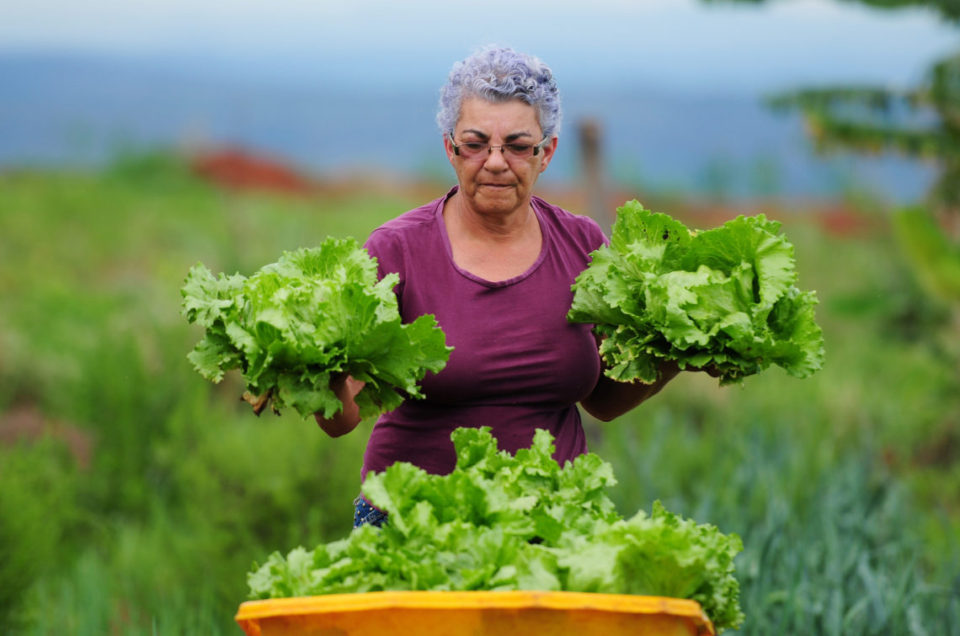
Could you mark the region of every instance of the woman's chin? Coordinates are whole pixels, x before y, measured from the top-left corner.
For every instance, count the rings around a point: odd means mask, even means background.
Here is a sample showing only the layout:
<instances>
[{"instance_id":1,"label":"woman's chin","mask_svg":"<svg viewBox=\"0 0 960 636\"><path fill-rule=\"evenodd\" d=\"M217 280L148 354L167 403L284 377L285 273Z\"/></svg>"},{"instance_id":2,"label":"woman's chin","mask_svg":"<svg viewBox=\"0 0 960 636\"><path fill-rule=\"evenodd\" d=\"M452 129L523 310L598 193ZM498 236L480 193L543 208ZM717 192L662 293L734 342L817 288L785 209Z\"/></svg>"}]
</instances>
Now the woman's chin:
<instances>
[{"instance_id":1,"label":"woman's chin","mask_svg":"<svg viewBox=\"0 0 960 636\"><path fill-rule=\"evenodd\" d=\"M475 200L477 209L488 212L495 212L506 213L514 210L520 205L515 188L502 188L485 186L481 186L478 190Z\"/></svg>"}]
</instances>

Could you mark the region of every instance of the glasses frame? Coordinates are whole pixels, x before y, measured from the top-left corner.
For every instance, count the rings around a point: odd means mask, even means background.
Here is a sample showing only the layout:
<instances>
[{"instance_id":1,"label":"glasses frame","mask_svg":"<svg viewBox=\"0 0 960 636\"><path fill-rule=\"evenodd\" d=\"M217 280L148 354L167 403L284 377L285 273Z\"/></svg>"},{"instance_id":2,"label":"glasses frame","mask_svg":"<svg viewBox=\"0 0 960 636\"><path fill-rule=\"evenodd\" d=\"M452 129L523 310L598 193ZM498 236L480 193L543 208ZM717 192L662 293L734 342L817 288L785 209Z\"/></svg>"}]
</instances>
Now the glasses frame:
<instances>
[{"instance_id":1,"label":"glasses frame","mask_svg":"<svg viewBox=\"0 0 960 636\"><path fill-rule=\"evenodd\" d=\"M486 142L463 142L457 145L452 132L448 134L455 155L467 158L483 157L482 152L478 152L478 154L472 157L467 157L460 154L460 147L466 143L482 143L487 144L488 153L486 157L490 156L495 148L500 151L504 158L509 159L511 156L504 152L504 147L515 144L509 144L493 145ZM551 138L544 136L542 140L536 144L532 145L533 151L532 156L538 156L541 150ZM518 157L514 156L515 159L527 159L530 157Z\"/></svg>"}]
</instances>

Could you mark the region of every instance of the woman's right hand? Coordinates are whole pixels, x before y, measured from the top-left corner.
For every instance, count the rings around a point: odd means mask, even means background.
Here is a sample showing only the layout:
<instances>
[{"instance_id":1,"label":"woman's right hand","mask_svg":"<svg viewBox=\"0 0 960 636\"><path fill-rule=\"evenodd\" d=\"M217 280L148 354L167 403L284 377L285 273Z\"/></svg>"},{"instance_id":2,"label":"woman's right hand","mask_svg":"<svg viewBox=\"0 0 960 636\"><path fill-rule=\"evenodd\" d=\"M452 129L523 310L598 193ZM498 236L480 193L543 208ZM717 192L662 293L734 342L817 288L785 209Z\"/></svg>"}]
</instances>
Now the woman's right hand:
<instances>
[{"instance_id":1,"label":"woman's right hand","mask_svg":"<svg viewBox=\"0 0 960 636\"><path fill-rule=\"evenodd\" d=\"M365 385L364 381L358 380L347 374L341 374L331 379L331 388L342 404L342 409L331 418L325 418L319 413L314 414L316 421L322 430L332 437L338 437L349 433L358 425L361 420L358 407L354 398Z\"/></svg>"}]
</instances>

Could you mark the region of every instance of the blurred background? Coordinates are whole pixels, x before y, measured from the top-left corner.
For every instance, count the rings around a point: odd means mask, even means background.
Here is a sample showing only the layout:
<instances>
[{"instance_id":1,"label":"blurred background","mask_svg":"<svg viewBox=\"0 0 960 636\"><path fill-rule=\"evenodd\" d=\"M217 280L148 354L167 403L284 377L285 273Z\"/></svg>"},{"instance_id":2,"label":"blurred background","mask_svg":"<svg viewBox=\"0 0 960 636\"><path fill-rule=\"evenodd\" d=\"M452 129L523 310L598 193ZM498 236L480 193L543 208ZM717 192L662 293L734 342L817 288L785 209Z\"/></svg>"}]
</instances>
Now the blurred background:
<instances>
[{"instance_id":1,"label":"blurred background","mask_svg":"<svg viewBox=\"0 0 960 636\"><path fill-rule=\"evenodd\" d=\"M240 633L232 618L246 594L246 572L270 553L340 538L349 532L362 452L372 422L335 441L295 415L255 417L241 401L238 376L212 386L192 370L185 356L201 335L179 315L179 290L188 269L199 260L215 271L251 273L289 249L317 244L328 235L365 237L376 225L443 193L454 182L434 119L438 91L453 63L490 42L533 53L551 65L562 90L565 117L557 157L538 185L541 196L610 227L617 205L633 197L698 229L760 211L779 221L796 249L801 288L817 290L827 365L813 377L798 381L773 368L737 387L719 387L708 377L680 377L655 399L610 424L584 419L592 450L613 463L619 482L612 494L625 517L661 498L668 509L741 535L746 549L738 560L746 633L960 634L960 94L960 6L952 0L692 0L442 3L169 0L152 2L34 0L0 8L0 632L31 634Z\"/></svg>"}]
</instances>

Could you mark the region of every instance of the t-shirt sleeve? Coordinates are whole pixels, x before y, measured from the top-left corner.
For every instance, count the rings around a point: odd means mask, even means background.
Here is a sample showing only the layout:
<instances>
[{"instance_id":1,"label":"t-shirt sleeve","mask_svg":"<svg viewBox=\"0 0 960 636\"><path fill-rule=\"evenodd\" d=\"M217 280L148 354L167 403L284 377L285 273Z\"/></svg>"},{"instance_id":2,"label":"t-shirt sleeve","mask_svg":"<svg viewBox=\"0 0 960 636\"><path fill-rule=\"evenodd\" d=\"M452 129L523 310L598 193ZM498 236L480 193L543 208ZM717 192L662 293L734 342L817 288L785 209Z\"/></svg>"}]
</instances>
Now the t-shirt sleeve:
<instances>
[{"instance_id":1,"label":"t-shirt sleeve","mask_svg":"<svg viewBox=\"0 0 960 636\"><path fill-rule=\"evenodd\" d=\"M403 246L397 235L393 232L379 227L371 233L364 245L368 253L377 260L378 278L382 280L388 273L397 273L400 279L394 290L399 300L401 298L406 279L404 263L405 263Z\"/></svg>"},{"instance_id":2,"label":"t-shirt sleeve","mask_svg":"<svg viewBox=\"0 0 960 636\"><path fill-rule=\"evenodd\" d=\"M590 239L594 246L592 249L597 249L602 246L610 244L609 238L604 233L597 222L594 219L587 217L589 219L591 228L589 233Z\"/></svg>"},{"instance_id":3,"label":"t-shirt sleeve","mask_svg":"<svg viewBox=\"0 0 960 636\"><path fill-rule=\"evenodd\" d=\"M584 243L584 248L586 252L591 252L605 245L609 245L609 240L597 222L591 217L584 215L578 215L575 218L579 226L579 233Z\"/></svg>"}]
</instances>

